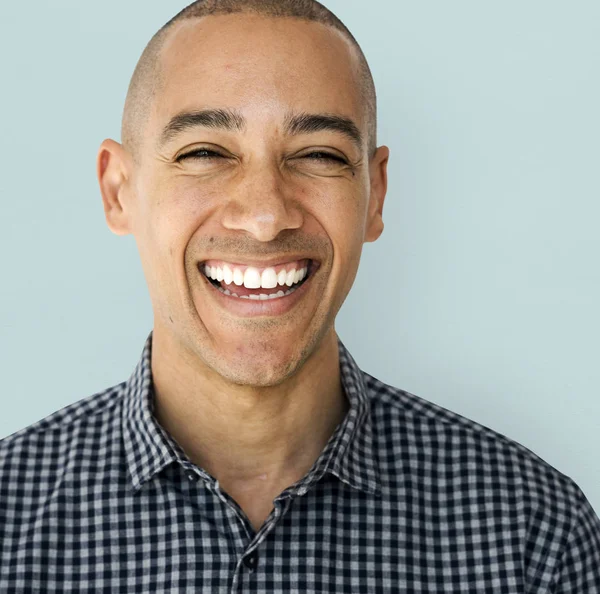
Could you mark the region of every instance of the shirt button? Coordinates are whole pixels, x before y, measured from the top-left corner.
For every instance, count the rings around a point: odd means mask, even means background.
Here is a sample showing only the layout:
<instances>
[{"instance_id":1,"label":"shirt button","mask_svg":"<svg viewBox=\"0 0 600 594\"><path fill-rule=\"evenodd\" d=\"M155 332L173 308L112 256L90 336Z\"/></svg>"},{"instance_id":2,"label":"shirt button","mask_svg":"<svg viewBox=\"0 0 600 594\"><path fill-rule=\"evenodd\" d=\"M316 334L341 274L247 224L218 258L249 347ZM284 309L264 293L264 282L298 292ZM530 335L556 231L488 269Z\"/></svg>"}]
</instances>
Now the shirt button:
<instances>
[{"instance_id":1,"label":"shirt button","mask_svg":"<svg viewBox=\"0 0 600 594\"><path fill-rule=\"evenodd\" d=\"M258 553L255 551L248 556L244 558L244 563L248 568L253 570L257 567L258 561Z\"/></svg>"},{"instance_id":2,"label":"shirt button","mask_svg":"<svg viewBox=\"0 0 600 594\"><path fill-rule=\"evenodd\" d=\"M192 472L188 472L187 476L190 481L195 481L199 478L196 474Z\"/></svg>"}]
</instances>

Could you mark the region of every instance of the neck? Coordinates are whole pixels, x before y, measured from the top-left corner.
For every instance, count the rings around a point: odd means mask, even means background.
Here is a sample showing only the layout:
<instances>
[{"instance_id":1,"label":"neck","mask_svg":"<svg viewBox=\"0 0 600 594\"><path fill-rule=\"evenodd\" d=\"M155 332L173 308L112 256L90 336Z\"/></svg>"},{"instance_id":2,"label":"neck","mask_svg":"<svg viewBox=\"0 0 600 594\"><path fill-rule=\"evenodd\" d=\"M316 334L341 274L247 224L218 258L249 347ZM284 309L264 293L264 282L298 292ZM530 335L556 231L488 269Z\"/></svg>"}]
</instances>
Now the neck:
<instances>
[{"instance_id":1,"label":"neck","mask_svg":"<svg viewBox=\"0 0 600 594\"><path fill-rule=\"evenodd\" d=\"M299 371L278 386L260 387L231 384L213 374L200 362L191 363L164 334L153 332L152 355L152 371L155 394L155 418L186 452L190 460L233 490L271 489L277 486L288 486L307 473L350 408L341 384L337 339L333 327Z\"/></svg>"}]
</instances>

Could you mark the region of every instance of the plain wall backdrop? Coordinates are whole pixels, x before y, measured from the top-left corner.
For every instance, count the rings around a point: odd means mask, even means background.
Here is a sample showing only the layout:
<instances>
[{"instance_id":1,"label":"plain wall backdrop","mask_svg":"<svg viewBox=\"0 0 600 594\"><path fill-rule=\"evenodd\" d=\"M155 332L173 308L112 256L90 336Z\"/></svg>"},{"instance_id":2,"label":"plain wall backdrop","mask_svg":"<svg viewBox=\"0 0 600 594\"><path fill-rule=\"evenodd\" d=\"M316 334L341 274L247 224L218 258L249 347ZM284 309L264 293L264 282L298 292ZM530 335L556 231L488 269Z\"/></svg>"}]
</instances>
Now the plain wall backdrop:
<instances>
[{"instance_id":1,"label":"plain wall backdrop","mask_svg":"<svg viewBox=\"0 0 600 594\"><path fill-rule=\"evenodd\" d=\"M596 510L600 511L600 315L599 228L600 214L600 3L593 1L510 0L499 3L479 1L325 0L356 36L370 63L378 91L379 143L390 146L389 188L384 210L385 230L378 242L366 245L356 282L338 318L337 331L362 368L376 377L485 425L521 443L577 482ZM106 0L1 2L0 176L2 277L0 294L1 438L71 403L127 379L137 361L152 324L151 305L133 237L114 236L106 226L95 171L96 151L105 136L120 140L120 120L128 82L141 51L154 32L187 4L178 0Z\"/></svg>"}]
</instances>

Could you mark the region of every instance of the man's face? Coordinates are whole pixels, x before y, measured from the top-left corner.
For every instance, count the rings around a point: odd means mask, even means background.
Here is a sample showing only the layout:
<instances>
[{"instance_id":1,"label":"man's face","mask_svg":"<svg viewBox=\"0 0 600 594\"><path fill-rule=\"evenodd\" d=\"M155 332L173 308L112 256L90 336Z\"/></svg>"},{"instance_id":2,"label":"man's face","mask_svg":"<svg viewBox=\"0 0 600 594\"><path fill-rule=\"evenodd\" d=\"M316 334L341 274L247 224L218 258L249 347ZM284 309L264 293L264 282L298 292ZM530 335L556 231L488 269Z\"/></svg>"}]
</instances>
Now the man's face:
<instances>
[{"instance_id":1,"label":"man's face","mask_svg":"<svg viewBox=\"0 0 600 594\"><path fill-rule=\"evenodd\" d=\"M293 374L333 330L334 319L354 281L364 240L375 240L382 230L381 209L385 192L387 151L384 146L371 161L367 151L367 122L360 85L359 64L348 41L332 29L300 20L229 14L180 23L171 34L161 56L163 83L154 103L141 147L139 163L131 173L127 194L128 225L137 242L155 313L155 334L169 335L169 342L230 381L241 384L274 385ZM346 133L326 127L317 131L298 124L290 129L290 119L301 114L338 116L353 121L364 138L360 145ZM175 131L161 144L163 129L177 114L222 109L231 116L225 126L221 116L214 126L196 125ZM206 273L217 273L217 280L208 279ZM253 288L259 280L267 287Z\"/></svg>"}]
</instances>

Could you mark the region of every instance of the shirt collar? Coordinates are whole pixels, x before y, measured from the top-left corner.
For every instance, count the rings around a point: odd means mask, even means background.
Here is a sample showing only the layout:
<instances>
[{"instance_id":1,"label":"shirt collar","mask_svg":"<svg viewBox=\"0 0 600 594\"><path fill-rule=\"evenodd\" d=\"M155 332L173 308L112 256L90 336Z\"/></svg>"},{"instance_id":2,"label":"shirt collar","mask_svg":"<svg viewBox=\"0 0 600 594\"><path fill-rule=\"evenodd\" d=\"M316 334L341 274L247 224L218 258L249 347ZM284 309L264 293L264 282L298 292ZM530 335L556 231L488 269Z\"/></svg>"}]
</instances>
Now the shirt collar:
<instances>
[{"instance_id":1,"label":"shirt collar","mask_svg":"<svg viewBox=\"0 0 600 594\"><path fill-rule=\"evenodd\" d=\"M348 412L329 440L321 454L305 477L295 484L293 490L302 495L327 472L354 488L371 493L378 493L381 488L374 441L369 392L366 385L364 375L344 345L338 337L339 360L342 384L350 405ZM154 395L151 366L152 330L146 340L139 360L124 387L122 417L122 425L126 462L132 486L135 492L170 464L176 462L186 469L197 468L188 458L182 449L154 418Z\"/></svg>"}]
</instances>

